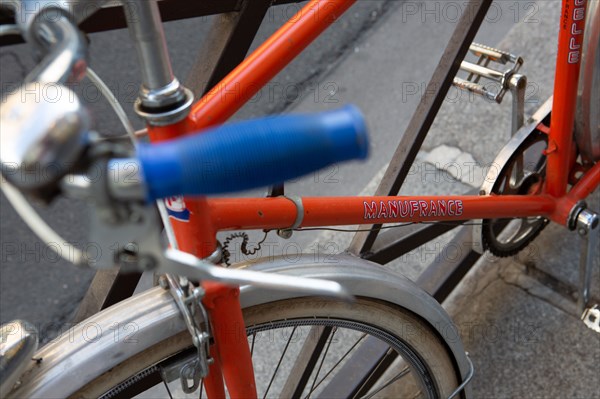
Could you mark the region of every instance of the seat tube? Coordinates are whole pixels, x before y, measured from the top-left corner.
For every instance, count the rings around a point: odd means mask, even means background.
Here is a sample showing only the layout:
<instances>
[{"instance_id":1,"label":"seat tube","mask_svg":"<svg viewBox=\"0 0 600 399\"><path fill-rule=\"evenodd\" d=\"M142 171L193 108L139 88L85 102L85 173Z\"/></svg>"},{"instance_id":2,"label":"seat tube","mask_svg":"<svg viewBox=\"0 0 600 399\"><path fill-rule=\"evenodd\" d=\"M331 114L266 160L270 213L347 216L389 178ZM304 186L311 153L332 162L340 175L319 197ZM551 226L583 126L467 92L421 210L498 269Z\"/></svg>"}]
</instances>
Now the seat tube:
<instances>
[{"instance_id":1,"label":"seat tube","mask_svg":"<svg viewBox=\"0 0 600 399\"><path fill-rule=\"evenodd\" d=\"M587 0L563 0L559 32L558 45L550 135L546 152L548 162L547 171L547 192L554 197L562 197L566 192L571 165L573 146L573 139L572 135L574 123L578 83L581 59Z\"/></svg>"}]
</instances>

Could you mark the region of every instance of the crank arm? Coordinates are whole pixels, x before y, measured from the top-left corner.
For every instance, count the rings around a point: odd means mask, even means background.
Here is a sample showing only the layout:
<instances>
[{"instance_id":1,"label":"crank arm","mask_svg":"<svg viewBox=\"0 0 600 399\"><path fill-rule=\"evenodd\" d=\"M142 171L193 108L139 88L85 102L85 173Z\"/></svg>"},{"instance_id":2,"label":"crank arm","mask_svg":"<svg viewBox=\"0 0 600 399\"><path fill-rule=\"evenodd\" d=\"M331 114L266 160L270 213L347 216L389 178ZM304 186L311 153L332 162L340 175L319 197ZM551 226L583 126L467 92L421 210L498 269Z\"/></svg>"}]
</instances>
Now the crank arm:
<instances>
[{"instance_id":1,"label":"crank arm","mask_svg":"<svg viewBox=\"0 0 600 399\"><path fill-rule=\"evenodd\" d=\"M343 286L336 282L318 279L290 276L237 269L230 269L209 264L188 253L168 248L164 253L165 260L156 272L167 273L185 276L192 280L208 280L233 285L250 285L278 290L297 292L315 295L331 296L352 302L353 298Z\"/></svg>"}]
</instances>

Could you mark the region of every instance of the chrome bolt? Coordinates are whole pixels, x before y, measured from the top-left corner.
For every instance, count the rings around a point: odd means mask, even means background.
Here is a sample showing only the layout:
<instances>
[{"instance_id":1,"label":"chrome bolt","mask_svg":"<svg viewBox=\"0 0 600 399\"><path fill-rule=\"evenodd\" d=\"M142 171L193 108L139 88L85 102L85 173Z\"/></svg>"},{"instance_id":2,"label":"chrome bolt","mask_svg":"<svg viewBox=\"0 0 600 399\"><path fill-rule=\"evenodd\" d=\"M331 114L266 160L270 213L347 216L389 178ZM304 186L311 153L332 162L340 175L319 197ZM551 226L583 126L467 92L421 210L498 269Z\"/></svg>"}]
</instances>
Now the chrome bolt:
<instances>
[{"instance_id":1,"label":"chrome bolt","mask_svg":"<svg viewBox=\"0 0 600 399\"><path fill-rule=\"evenodd\" d=\"M277 230L277 235L284 239L288 239L292 237L293 231L290 229L281 229Z\"/></svg>"},{"instance_id":2,"label":"chrome bolt","mask_svg":"<svg viewBox=\"0 0 600 399\"><path fill-rule=\"evenodd\" d=\"M158 280L158 283L160 287L166 290L167 289L169 289L169 283L167 278L165 275L161 275Z\"/></svg>"}]
</instances>

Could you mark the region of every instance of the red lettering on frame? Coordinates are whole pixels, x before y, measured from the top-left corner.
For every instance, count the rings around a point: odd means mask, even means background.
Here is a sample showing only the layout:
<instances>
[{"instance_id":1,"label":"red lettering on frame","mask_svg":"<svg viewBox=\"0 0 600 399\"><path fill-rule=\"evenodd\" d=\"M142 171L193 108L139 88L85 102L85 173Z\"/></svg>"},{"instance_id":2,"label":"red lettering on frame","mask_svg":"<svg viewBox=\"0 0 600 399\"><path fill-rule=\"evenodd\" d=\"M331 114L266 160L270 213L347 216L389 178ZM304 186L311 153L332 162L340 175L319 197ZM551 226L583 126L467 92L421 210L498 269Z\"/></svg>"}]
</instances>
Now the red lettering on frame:
<instances>
[{"instance_id":1,"label":"red lettering on frame","mask_svg":"<svg viewBox=\"0 0 600 399\"><path fill-rule=\"evenodd\" d=\"M388 201L389 213L390 218L397 218L398 214L398 205L397 201Z\"/></svg>"},{"instance_id":2,"label":"red lettering on frame","mask_svg":"<svg viewBox=\"0 0 600 399\"><path fill-rule=\"evenodd\" d=\"M377 214L377 206L375 201L372 201L370 204L366 201L364 201L364 219L372 219L376 218Z\"/></svg>"},{"instance_id":3,"label":"red lettering on frame","mask_svg":"<svg viewBox=\"0 0 600 399\"><path fill-rule=\"evenodd\" d=\"M580 55L579 51L573 51L568 53L568 61L570 64L574 64L579 63L580 59Z\"/></svg>"},{"instance_id":4,"label":"red lettering on frame","mask_svg":"<svg viewBox=\"0 0 600 399\"><path fill-rule=\"evenodd\" d=\"M380 204L380 209L378 215L378 217L379 219L388 217L388 211L384 201L381 201Z\"/></svg>"},{"instance_id":5,"label":"red lettering on frame","mask_svg":"<svg viewBox=\"0 0 600 399\"><path fill-rule=\"evenodd\" d=\"M432 201L434 200L430 201L430 210L429 212L430 216L438 216L437 213L437 207L434 201Z\"/></svg>"},{"instance_id":6,"label":"red lettering on frame","mask_svg":"<svg viewBox=\"0 0 600 399\"><path fill-rule=\"evenodd\" d=\"M418 211L419 207L418 201L414 200L411 200L410 203L410 216L413 217L417 211Z\"/></svg>"},{"instance_id":7,"label":"red lettering on frame","mask_svg":"<svg viewBox=\"0 0 600 399\"><path fill-rule=\"evenodd\" d=\"M448 214L449 216L453 216L455 215L455 211L452 209L455 204L455 201L451 200L449 201L448 202Z\"/></svg>"},{"instance_id":8,"label":"red lettering on frame","mask_svg":"<svg viewBox=\"0 0 600 399\"><path fill-rule=\"evenodd\" d=\"M567 9L565 12L565 19L567 19L567 15L571 14L573 22L570 29L571 37L569 41L569 47L570 51L567 56L567 62L570 64L578 64L581 59L581 51L580 53L581 44L579 41L583 31L581 25L585 19L585 0L575 0L574 3L575 6L571 12ZM566 26L564 26L565 30Z\"/></svg>"},{"instance_id":9,"label":"red lettering on frame","mask_svg":"<svg viewBox=\"0 0 600 399\"><path fill-rule=\"evenodd\" d=\"M405 201L400 201L400 216L404 218L404 217L408 217L409 213L410 213L410 209L408 201L404 200Z\"/></svg>"},{"instance_id":10,"label":"red lettering on frame","mask_svg":"<svg viewBox=\"0 0 600 399\"><path fill-rule=\"evenodd\" d=\"M570 40L569 47L572 50L576 50L581 48L581 45L576 43L578 42L576 40L573 36Z\"/></svg>"},{"instance_id":11,"label":"red lettering on frame","mask_svg":"<svg viewBox=\"0 0 600 399\"><path fill-rule=\"evenodd\" d=\"M420 216L422 217L427 217L428 205L426 201L420 200L419 202L420 212Z\"/></svg>"},{"instance_id":12,"label":"red lettering on frame","mask_svg":"<svg viewBox=\"0 0 600 399\"><path fill-rule=\"evenodd\" d=\"M390 200L388 201L381 201L378 203L375 201L363 201L364 209L364 219L395 219L399 216L403 218L409 217L434 217L457 216L463 215L464 209L463 201L459 200L406 200L400 201Z\"/></svg>"},{"instance_id":13,"label":"red lettering on frame","mask_svg":"<svg viewBox=\"0 0 600 399\"><path fill-rule=\"evenodd\" d=\"M438 200L439 216L446 216L447 212L447 206L446 201L442 200L440 200L439 202Z\"/></svg>"},{"instance_id":14,"label":"red lettering on frame","mask_svg":"<svg viewBox=\"0 0 600 399\"><path fill-rule=\"evenodd\" d=\"M456 201L456 215L459 216L463 214L463 202L459 200L460 201Z\"/></svg>"}]
</instances>

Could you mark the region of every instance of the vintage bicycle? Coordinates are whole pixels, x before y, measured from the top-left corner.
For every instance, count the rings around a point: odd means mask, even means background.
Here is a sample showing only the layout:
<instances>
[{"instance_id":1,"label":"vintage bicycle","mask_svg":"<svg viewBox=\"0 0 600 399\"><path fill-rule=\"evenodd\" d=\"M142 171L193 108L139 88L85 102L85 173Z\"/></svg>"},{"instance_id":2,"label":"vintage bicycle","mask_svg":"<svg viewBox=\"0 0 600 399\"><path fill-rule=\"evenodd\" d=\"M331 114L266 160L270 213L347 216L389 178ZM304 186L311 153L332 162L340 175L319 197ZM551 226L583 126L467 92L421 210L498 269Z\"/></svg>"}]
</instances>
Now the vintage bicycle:
<instances>
[{"instance_id":1,"label":"vintage bicycle","mask_svg":"<svg viewBox=\"0 0 600 399\"><path fill-rule=\"evenodd\" d=\"M72 336L65 336L35 352L35 333L24 321L4 326L6 368L1 392L17 397L131 397L150 389L148 396L170 395L174 385L189 395L215 397L257 397L272 397L466 396L473 368L460 342L446 333L453 323L436 300L411 281L359 257L340 254L332 264L307 256L292 265L282 260L250 263L233 268L217 267L223 256L215 235L222 230L276 230L283 238L295 230L314 226L363 225L373 226L357 234L349 250L373 261L394 248L369 253L382 224L419 222L427 227L421 234L431 235L430 221L440 234L468 220L482 220L475 233L482 247L500 255L513 254L526 246L550 220L580 231L586 237L596 230L599 217L582 202L599 184L597 116L593 109L598 100L598 6L590 1L584 42L586 1L564 0L554 96L528 122L516 111L513 137L495 161L502 169L476 196L395 196L451 83L498 100L510 89L519 94L518 58L471 42L491 2L471 0L429 85L434 96L424 96L375 197L300 198L285 195L279 183L335 162L366 156L367 142L364 120L353 106L314 116L282 116L218 127L354 2L349 0L313 0L257 50L221 79L194 105L192 93L173 76L165 46L157 1L125 1L122 6L139 58L144 82L135 111L148 122L147 134L154 144L141 143L129 126L135 150L95 139L84 108L65 86L59 102L22 103L21 93L34 90L36 84L54 84L79 79L86 73L85 40L76 24L92 14L116 12L100 0L83 2L25 1L7 3L17 22L2 31L23 35L45 58L28 76L21 90L7 99L2 108L2 189L45 242L52 234L32 213L14 187L48 202L59 194L94 202L92 238L111 256L93 258L75 250L77 265L102 269L118 266L124 272L152 271L162 276L158 287L120 302L80 322ZM589 307L590 252L595 241L589 240L582 257L580 306L586 322L597 329L598 309ZM199 196L265 186L276 183L268 198L207 198ZM490 94L476 76L501 80L502 91ZM496 74L487 66L490 61L514 64L508 72ZM460 64L469 48L481 57L481 65ZM90 342L85 333L91 324L109 332ZM583 116L578 118L577 145L572 144L577 100ZM333 345L344 355L337 362L325 357ZM472 73L468 80L454 80L460 67ZM85 178L94 168L104 171L101 179ZM222 95L235 84L240 96ZM116 253L110 249L115 241L123 244ZM585 83L578 87L580 68ZM38 168L45 173L27 173Z\"/></svg>"}]
</instances>

